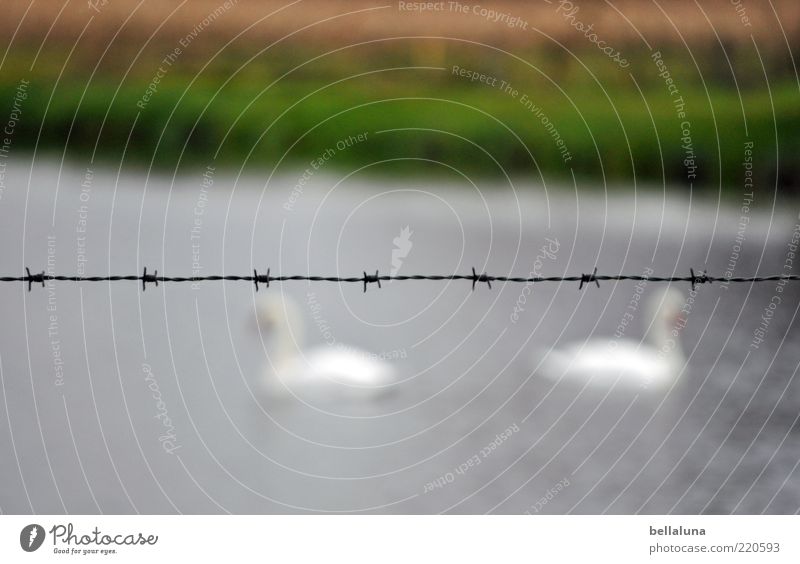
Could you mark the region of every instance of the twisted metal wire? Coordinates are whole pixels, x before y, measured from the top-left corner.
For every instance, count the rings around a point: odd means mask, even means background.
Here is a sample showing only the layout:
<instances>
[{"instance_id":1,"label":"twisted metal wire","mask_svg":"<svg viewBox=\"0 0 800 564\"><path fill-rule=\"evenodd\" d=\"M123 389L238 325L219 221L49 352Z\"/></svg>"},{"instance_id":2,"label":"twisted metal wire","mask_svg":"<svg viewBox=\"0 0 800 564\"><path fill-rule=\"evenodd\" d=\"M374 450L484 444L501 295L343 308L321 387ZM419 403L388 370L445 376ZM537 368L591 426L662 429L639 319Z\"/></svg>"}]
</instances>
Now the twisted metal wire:
<instances>
[{"instance_id":1,"label":"twisted metal wire","mask_svg":"<svg viewBox=\"0 0 800 564\"><path fill-rule=\"evenodd\" d=\"M302 281L314 282L363 283L365 293L369 284L376 284L380 289L382 281L408 281L412 280L435 281L447 281L464 280L471 281L473 291L477 283L486 283L491 290L491 282L508 282L512 283L579 282L579 291L586 285L594 283L599 287L599 281L689 282L693 291L697 285L716 282L731 283L755 283L780 280L793 281L800 281L800 275L788 274L742 277L726 277L710 276L704 271L698 274L691 268L689 276L658 276L617 274L607 275L597 273L597 268L590 274L563 276L535 276L529 277L507 276L495 276L484 273L478 274L473 266L471 274L423 275L380 275L376 269L375 274L368 274L365 270L361 276L272 275L269 268L265 276L253 270L253 275L159 276L157 270L149 275L146 266L141 275L72 276L68 275L52 275L44 272L33 275L27 267L25 276L1 276L0 282L27 282L29 292L34 284L41 284L44 288L46 281L90 282L141 281L143 292L149 282L158 287L159 282L169 282L173 283L215 281L244 281L254 283L257 292L261 283L269 287L271 282Z\"/></svg>"}]
</instances>

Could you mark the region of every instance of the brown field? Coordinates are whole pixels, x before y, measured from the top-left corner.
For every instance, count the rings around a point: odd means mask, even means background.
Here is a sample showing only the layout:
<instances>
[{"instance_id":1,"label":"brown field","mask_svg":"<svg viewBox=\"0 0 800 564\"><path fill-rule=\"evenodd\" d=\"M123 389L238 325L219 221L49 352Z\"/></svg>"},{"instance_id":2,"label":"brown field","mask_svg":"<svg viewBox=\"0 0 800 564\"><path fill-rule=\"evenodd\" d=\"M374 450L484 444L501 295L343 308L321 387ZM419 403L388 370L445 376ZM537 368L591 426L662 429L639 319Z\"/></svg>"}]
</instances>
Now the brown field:
<instances>
[{"instance_id":1,"label":"brown field","mask_svg":"<svg viewBox=\"0 0 800 564\"><path fill-rule=\"evenodd\" d=\"M585 48L589 42L567 23L562 13L557 13L558 0L524 1L504 0L480 3L462 2L471 6L480 5L518 17L528 23L528 34L471 13L464 14L449 10L424 12L399 10L397 1L390 3L359 0L302 0L295 2L238 0L233 8L225 11L201 32L203 49L192 49L196 53L219 48L240 34L232 45L235 49L254 50L278 40L283 44L316 48L382 38L410 36L444 36L515 48L559 42L571 47ZM574 18L593 26L600 37L612 45L646 41L654 46L686 43L693 47L716 41L715 33L723 44L756 41L759 47L785 49L787 44L796 45L800 27L800 3L796 0L741 0L739 9L729 0L675 0L656 3L636 0L596 1L576 1L579 11ZM148 41L150 46L176 43L223 4L222 0L160 1L92 0L93 8L85 0L76 3L48 0L33 3L5 0L0 21L0 37L12 54L15 48L61 48L74 46L80 36L77 53L107 48L109 44L121 49L138 49ZM747 27L741 19L743 13L752 25Z\"/></svg>"}]
</instances>

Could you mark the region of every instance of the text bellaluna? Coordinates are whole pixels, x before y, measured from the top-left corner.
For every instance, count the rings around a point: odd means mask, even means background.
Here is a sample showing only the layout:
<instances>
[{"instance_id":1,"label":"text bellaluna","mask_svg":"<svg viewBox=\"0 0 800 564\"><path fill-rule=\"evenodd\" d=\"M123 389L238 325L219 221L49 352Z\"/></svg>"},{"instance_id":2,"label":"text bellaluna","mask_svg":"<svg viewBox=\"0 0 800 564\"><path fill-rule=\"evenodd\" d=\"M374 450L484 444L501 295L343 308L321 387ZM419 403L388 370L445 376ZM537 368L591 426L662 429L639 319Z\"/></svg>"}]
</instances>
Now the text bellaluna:
<instances>
[{"instance_id":1,"label":"text bellaluna","mask_svg":"<svg viewBox=\"0 0 800 564\"><path fill-rule=\"evenodd\" d=\"M650 525L650 535L669 536L673 536L686 535L690 536L695 535L705 535L706 533L704 528L686 528L682 526L675 527L669 526L665 526L661 528L656 528Z\"/></svg>"}]
</instances>

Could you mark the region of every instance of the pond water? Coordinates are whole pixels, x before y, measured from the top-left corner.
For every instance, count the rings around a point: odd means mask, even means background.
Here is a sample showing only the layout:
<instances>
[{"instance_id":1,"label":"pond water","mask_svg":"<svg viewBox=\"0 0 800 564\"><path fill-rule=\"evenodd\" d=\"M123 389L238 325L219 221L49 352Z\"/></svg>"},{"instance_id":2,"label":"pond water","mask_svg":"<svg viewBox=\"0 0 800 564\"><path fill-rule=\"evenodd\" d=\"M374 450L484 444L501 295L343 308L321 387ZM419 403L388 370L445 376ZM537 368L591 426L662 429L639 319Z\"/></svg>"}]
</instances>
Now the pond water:
<instances>
[{"instance_id":1,"label":"pond water","mask_svg":"<svg viewBox=\"0 0 800 564\"><path fill-rule=\"evenodd\" d=\"M371 285L295 282L275 283L260 292L282 292L299 304L309 345L358 347L392 363L401 379L389 395L357 401L276 398L264 392L271 344L254 323L255 287L247 282L164 283L157 287L125 282L48 283L47 288L0 284L0 392L0 510L5 513L281 513L286 512L475 513L795 513L800 507L800 444L798 440L800 335L796 328L800 283L702 284L694 294L682 283L688 314L678 339L687 359L679 377L665 389L596 389L541 377L536 365L549 348L576 341L613 339L631 302L654 291L656 283L606 282L579 290L577 284L479 284L473 292L469 281L393 282ZM758 208L743 212L737 202L691 199L686 189L605 190L531 184L501 185L321 175L242 176L205 168L181 177L61 165L54 161L9 161L0 202L0 275L52 269L62 274L138 274L144 266L167 275L267 273L328 275L466 273L566 275L586 272L688 275L690 267L717 275L794 274L790 244L798 232L798 204L770 205L772 193L756 194ZM626 323L623 337L641 341L646 325L641 308Z\"/></svg>"}]
</instances>

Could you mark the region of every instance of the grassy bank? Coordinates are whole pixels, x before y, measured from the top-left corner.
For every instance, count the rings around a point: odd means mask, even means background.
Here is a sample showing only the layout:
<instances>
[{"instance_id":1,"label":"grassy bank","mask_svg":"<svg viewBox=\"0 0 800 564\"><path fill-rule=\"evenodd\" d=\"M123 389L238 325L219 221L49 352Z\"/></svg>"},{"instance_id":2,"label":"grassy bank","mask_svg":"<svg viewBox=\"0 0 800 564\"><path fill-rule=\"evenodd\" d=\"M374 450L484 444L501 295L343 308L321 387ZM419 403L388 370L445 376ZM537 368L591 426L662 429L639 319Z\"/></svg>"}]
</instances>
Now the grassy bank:
<instances>
[{"instance_id":1,"label":"grassy bank","mask_svg":"<svg viewBox=\"0 0 800 564\"><path fill-rule=\"evenodd\" d=\"M135 67L93 69L73 63L68 72L58 72L59 54L44 53L32 72L27 65L34 53L13 59L0 80L2 106L11 108L22 77L30 81L13 134L13 147L66 153L73 158L119 162L119 158L170 169L210 164L254 169L303 168L323 157L323 166L344 170L370 165L371 173L453 173L449 166L471 175L502 177L508 174L563 180L572 178L617 181L667 182L742 193L744 145L752 142L755 184L795 186L800 175L793 159L800 149L800 107L797 86L787 72L774 72L769 85L759 78L760 68L754 59L739 58L738 81L710 65L699 80L697 70L678 52L665 52L664 61L679 88L680 106L648 54L630 57L631 67L623 71L608 59L586 51L575 59L541 49L518 57L461 48L438 53L428 65L403 49L326 56L294 68L314 55L285 50L237 69L244 58L230 53L206 63L187 59L168 65L152 57L141 59ZM367 138L349 142L362 133Z\"/></svg>"}]
</instances>

